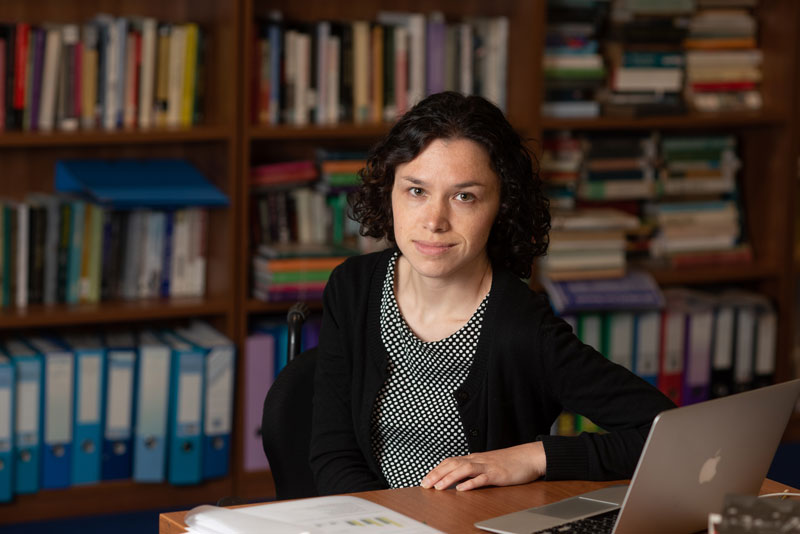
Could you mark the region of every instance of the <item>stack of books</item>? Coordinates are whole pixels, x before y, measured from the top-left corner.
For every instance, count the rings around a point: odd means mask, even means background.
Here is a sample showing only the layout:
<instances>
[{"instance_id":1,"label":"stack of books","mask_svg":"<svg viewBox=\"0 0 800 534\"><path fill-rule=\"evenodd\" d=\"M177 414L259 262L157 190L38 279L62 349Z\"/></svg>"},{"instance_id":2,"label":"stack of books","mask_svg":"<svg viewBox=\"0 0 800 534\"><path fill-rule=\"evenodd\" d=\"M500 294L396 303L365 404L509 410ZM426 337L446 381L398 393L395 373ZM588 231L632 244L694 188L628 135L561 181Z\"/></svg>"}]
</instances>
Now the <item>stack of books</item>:
<instances>
[{"instance_id":1,"label":"stack of books","mask_svg":"<svg viewBox=\"0 0 800 534\"><path fill-rule=\"evenodd\" d=\"M321 300L324 289L332 270L348 257L357 253L358 251L334 246L314 246L291 245L287 246L260 246L253 258L253 297L259 300L273 302L282 302L298 300Z\"/></svg>"},{"instance_id":2,"label":"stack of books","mask_svg":"<svg viewBox=\"0 0 800 534\"><path fill-rule=\"evenodd\" d=\"M581 210L559 211L554 209L552 221L552 229L548 254L541 259L539 267L542 276L554 281L622 277L626 271L626 248L625 231L635 231L639 225L638 217L618 210L607 208L589 208Z\"/></svg>"},{"instance_id":3,"label":"stack of books","mask_svg":"<svg viewBox=\"0 0 800 534\"><path fill-rule=\"evenodd\" d=\"M694 8L693 0L677 1L633 2L617 2L613 4L611 16L612 24L610 41L606 45L605 49L610 69L609 93L604 96L603 112L608 115L643 116L659 114L678 114L686 111L681 94L684 81L684 56L682 45L686 33L684 21Z\"/></svg>"},{"instance_id":4,"label":"stack of books","mask_svg":"<svg viewBox=\"0 0 800 534\"><path fill-rule=\"evenodd\" d=\"M164 23L149 17L114 17L101 13L84 24L46 24L39 26L24 22L0 24L0 79L4 80L5 98L0 100L0 130L48 131L55 130L70 131L101 128L112 130L123 128L187 127L202 121L205 35L196 23Z\"/></svg>"},{"instance_id":5,"label":"stack of books","mask_svg":"<svg viewBox=\"0 0 800 534\"><path fill-rule=\"evenodd\" d=\"M567 131L545 133L542 145L542 154L539 174L545 188L545 193L550 202L551 209L563 210L574 209L576 192L584 155L584 147L580 139L571 132Z\"/></svg>"},{"instance_id":6,"label":"stack of books","mask_svg":"<svg viewBox=\"0 0 800 534\"><path fill-rule=\"evenodd\" d=\"M742 227L738 202L735 176L740 164L735 152L736 140L733 136L666 136L662 141L663 166L660 185L664 194L663 199L647 208L659 229L652 240L650 249L652 257L668 259L674 266L747 261L751 259L750 247L742 243Z\"/></svg>"},{"instance_id":7,"label":"stack of books","mask_svg":"<svg viewBox=\"0 0 800 534\"><path fill-rule=\"evenodd\" d=\"M700 111L718 111L752 109L761 109L762 101L760 90L762 54L757 47L757 22L750 9L723 7L717 2L714 8L701 9L691 19L689 35L685 42L687 53L687 93L694 108Z\"/></svg>"},{"instance_id":8,"label":"stack of books","mask_svg":"<svg viewBox=\"0 0 800 534\"><path fill-rule=\"evenodd\" d=\"M541 114L552 117L597 117L600 111L595 92L604 85L606 72L598 41L607 12L608 2L600 0L576 3L568 0L549 0L547 8L548 22L544 61L545 91Z\"/></svg>"},{"instance_id":9,"label":"stack of books","mask_svg":"<svg viewBox=\"0 0 800 534\"><path fill-rule=\"evenodd\" d=\"M587 137L585 141L586 148L580 181L578 187L578 197L583 200L600 201L611 201L652 198L655 192L655 176L654 163L657 152L657 138L656 134L644 135L612 135L604 134Z\"/></svg>"}]
</instances>

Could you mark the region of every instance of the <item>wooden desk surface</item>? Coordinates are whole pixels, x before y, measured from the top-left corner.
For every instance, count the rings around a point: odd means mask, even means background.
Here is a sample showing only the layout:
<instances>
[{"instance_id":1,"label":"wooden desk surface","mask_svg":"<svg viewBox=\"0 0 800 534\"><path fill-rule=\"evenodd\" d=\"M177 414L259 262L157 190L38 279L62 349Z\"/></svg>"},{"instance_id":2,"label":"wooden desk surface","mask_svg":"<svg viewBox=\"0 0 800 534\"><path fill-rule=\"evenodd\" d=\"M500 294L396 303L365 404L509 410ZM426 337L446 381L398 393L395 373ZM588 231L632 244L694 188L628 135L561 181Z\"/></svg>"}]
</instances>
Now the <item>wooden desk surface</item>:
<instances>
[{"instance_id":1,"label":"wooden desk surface","mask_svg":"<svg viewBox=\"0 0 800 534\"><path fill-rule=\"evenodd\" d=\"M486 533L472 526L474 522L535 506L546 504L571 496L614 484L625 483L629 481L604 482L569 481L548 482L540 481L518 486L486 488L464 492L453 490L439 491L417 487L366 492L351 494L374 502L425 523L443 532L450 533ZM184 511L160 514L159 523L159 534L177 534L185 532ZM761 493L781 492L788 487L768 479L762 484Z\"/></svg>"}]
</instances>

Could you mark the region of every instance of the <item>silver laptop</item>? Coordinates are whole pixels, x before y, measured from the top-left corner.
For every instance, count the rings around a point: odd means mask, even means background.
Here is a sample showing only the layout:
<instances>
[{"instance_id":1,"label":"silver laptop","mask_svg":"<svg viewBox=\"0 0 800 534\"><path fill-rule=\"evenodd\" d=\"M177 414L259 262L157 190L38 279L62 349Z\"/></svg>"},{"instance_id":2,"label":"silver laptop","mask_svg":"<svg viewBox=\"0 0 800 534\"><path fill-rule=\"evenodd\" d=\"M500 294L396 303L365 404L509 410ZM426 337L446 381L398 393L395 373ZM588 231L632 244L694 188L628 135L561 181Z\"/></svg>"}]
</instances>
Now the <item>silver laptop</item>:
<instances>
[{"instance_id":1,"label":"silver laptop","mask_svg":"<svg viewBox=\"0 0 800 534\"><path fill-rule=\"evenodd\" d=\"M800 379L662 412L655 419L629 486L613 486L543 506L528 509L475 523L478 528L502 534L527 534L543 531L570 532L567 523L577 528L574 522L588 518L594 522L604 521L608 525L595 531L617 534L674 534L695 532L707 528L709 512L721 512L725 494L758 494L800 393Z\"/></svg>"}]
</instances>

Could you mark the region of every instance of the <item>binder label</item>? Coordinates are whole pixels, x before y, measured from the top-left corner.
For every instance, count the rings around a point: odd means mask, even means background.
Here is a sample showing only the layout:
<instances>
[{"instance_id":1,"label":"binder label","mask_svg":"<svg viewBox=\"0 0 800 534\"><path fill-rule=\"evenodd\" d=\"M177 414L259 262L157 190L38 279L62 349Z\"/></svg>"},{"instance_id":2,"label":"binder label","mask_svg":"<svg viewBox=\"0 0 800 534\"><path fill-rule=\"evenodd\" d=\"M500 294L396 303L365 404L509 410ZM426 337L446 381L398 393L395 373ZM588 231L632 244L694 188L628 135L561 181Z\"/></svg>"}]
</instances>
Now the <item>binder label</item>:
<instances>
[{"instance_id":1,"label":"binder label","mask_svg":"<svg viewBox=\"0 0 800 534\"><path fill-rule=\"evenodd\" d=\"M78 392L79 396L77 410L77 419L78 423L86 424L97 423L100 419L100 384L101 356L95 356L83 355L79 361L79 366L80 388Z\"/></svg>"},{"instance_id":2,"label":"binder label","mask_svg":"<svg viewBox=\"0 0 800 534\"><path fill-rule=\"evenodd\" d=\"M133 379L133 367L134 355L131 351L122 353L117 353L110 357L110 367L107 392L108 398L108 412L106 418L106 436L111 439L126 438L130 435L131 419L131 411Z\"/></svg>"},{"instance_id":3,"label":"binder label","mask_svg":"<svg viewBox=\"0 0 800 534\"><path fill-rule=\"evenodd\" d=\"M39 394L38 373L32 373L26 367L36 367L34 366L20 366L20 374L22 379L18 385L17 392L17 409L16 413L17 429L19 436L20 444L29 445L35 445L38 441ZM37 379L35 381L30 380L31 373Z\"/></svg>"},{"instance_id":4,"label":"binder label","mask_svg":"<svg viewBox=\"0 0 800 534\"><path fill-rule=\"evenodd\" d=\"M167 412L165 408L168 404L167 396L169 384L169 353L167 349L150 349L154 354L146 354L144 350L140 359L140 379L143 386L139 391L143 398L139 399L139 407L141 411L137 419L138 423L137 435L150 436L160 436L164 434L166 428Z\"/></svg>"},{"instance_id":5,"label":"binder label","mask_svg":"<svg viewBox=\"0 0 800 534\"><path fill-rule=\"evenodd\" d=\"M197 372L183 372L180 377L179 382L179 401L178 417L179 435L197 435L199 428L201 402L200 404L201 393L202 375Z\"/></svg>"},{"instance_id":6,"label":"binder label","mask_svg":"<svg viewBox=\"0 0 800 534\"><path fill-rule=\"evenodd\" d=\"M72 440L72 411L73 359L71 355L51 355L46 358L46 377L47 391L45 408L47 416L47 421L44 440L48 443L64 443Z\"/></svg>"},{"instance_id":7,"label":"binder label","mask_svg":"<svg viewBox=\"0 0 800 534\"><path fill-rule=\"evenodd\" d=\"M11 426L11 393L10 382L7 386L4 382L3 377L0 377L0 451L6 451L10 449L10 440L12 431Z\"/></svg>"},{"instance_id":8,"label":"binder label","mask_svg":"<svg viewBox=\"0 0 800 534\"><path fill-rule=\"evenodd\" d=\"M228 434L231 430L231 408L233 381L233 347L228 347L212 349L207 359L207 379L208 383L205 409L205 421L204 426L206 435Z\"/></svg>"}]
</instances>

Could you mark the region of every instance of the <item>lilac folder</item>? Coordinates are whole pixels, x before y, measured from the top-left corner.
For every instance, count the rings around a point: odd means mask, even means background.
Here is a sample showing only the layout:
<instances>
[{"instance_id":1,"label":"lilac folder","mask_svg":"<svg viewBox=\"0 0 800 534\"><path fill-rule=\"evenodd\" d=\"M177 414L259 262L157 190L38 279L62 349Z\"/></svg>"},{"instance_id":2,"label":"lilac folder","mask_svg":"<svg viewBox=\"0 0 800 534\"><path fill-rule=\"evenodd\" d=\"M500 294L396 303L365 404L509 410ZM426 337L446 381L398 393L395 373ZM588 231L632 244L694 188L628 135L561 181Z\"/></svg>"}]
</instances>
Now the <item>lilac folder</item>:
<instances>
[{"instance_id":1,"label":"lilac folder","mask_svg":"<svg viewBox=\"0 0 800 534\"><path fill-rule=\"evenodd\" d=\"M246 340L245 347L245 408L244 470L248 472L268 470L268 464L263 449L261 434L262 411L266 394L273 381L274 375L274 362L275 340L272 335L263 333L251 334Z\"/></svg>"}]
</instances>

